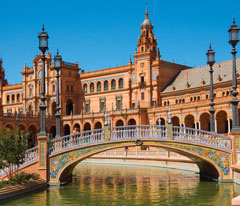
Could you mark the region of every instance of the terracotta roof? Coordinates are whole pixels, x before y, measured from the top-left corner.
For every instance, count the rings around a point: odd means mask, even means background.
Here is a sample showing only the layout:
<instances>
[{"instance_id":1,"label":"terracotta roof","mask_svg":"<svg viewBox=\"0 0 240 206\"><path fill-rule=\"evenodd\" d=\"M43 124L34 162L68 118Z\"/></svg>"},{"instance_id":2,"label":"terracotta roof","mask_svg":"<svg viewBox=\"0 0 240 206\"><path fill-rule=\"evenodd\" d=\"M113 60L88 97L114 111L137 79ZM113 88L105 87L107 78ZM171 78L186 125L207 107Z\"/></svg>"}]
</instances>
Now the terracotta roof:
<instances>
[{"instance_id":1,"label":"terracotta roof","mask_svg":"<svg viewBox=\"0 0 240 206\"><path fill-rule=\"evenodd\" d=\"M164 89L162 93L165 93L172 92L172 88L174 85L175 89L174 91L176 91L185 90L198 87L205 86L210 84L210 80L209 67L207 64L206 66L198 67L191 68L180 71L180 72L174 80ZM214 72L213 73L213 80L214 84L217 83L229 81L233 80L232 79L232 60L228 60L228 61L219 62L214 64L213 67ZM237 70L237 74L240 74L240 58L237 58L237 65L236 63ZM189 84L189 88L186 88L187 83ZM202 82L204 81L204 85L202 85L203 83Z\"/></svg>"}]
</instances>

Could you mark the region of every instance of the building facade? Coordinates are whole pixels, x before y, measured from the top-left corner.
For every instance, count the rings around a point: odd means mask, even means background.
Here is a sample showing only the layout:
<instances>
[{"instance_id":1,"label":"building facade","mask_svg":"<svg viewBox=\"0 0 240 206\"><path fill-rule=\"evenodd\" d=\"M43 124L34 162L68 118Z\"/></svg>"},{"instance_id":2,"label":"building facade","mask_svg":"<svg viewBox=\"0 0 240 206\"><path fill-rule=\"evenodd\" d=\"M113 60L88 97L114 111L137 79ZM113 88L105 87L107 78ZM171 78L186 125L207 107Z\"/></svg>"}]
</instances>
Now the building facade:
<instances>
[{"instance_id":1,"label":"building facade","mask_svg":"<svg viewBox=\"0 0 240 206\"><path fill-rule=\"evenodd\" d=\"M78 63L70 63L63 60L60 72L60 95L61 117L61 134L66 135L74 132L102 128L105 122L104 115L106 109L111 119L111 126L157 124L166 124L169 107L171 107L173 125L185 126L209 131L210 127L209 102L210 104L210 83L209 66L197 67L193 68L175 63L162 60L157 44L157 40L153 32L153 25L150 21L146 10L144 21L141 26L141 33L137 42L137 48L134 55L134 62L130 57L128 65L89 72L84 72L84 70L79 68ZM39 131L40 112L39 108L41 85L41 74L42 66L41 55L36 55L33 61L32 68L25 65L22 72L22 81L20 84L8 85L2 65L2 60L0 60L0 89L1 93L0 126L4 126L11 129L18 126L23 130L27 130L31 132L32 136L31 144L36 144L36 136ZM216 132L225 134L230 133L232 118L231 106L232 66L232 60L217 63L213 66L214 72L214 86L215 118ZM53 64L53 60L49 52L46 56L46 88L47 120L46 126L47 132L53 138L56 132L55 123L56 95L56 72ZM237 75L239 84L240 64L240 59L237 59Z\"/></svg>"}]
</instances>

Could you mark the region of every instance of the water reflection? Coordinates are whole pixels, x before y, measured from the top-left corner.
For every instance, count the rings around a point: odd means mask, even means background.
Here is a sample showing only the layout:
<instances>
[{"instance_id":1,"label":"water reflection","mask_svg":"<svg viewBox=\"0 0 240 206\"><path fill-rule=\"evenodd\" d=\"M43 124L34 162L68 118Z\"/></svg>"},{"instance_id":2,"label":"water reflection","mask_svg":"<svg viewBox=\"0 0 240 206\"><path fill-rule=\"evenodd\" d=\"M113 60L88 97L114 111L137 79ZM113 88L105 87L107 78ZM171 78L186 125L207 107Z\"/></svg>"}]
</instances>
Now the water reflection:
<instances>
[{"instance_id":1,"label":"water reflection","mask_svg":"<svg viewBox=\"0 0 240 206\"><path fill-rule=\"evenodd\" d=\"M213 205L222 206L231 205L231 199L240 194L239 186L234 184L228 183L204 182L200 182L197 174L182 171L149 167L101 165L88 164L84 163L77 166L74 171L73 183L63 186L55 187L51 187L46 191L25 196L12 201L3 203L3 205L19 206L24 205L34 206L57 205L61 206L66 205L70 206L77 205L98 205L102 206L109 205L125 205L129 206L140 205L192 205Z\"/></svg>"}]
</instances>

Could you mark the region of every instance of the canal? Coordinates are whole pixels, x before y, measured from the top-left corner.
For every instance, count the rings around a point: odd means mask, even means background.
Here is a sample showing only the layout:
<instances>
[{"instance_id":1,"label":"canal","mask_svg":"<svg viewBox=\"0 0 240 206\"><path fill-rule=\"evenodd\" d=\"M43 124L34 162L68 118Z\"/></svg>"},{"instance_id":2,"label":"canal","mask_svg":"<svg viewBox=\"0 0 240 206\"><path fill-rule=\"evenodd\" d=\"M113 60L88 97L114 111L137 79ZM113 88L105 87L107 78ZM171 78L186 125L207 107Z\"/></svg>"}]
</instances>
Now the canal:
<instances>
[{"instance_id":1,"label":"canal","mask_svg":"<svg viewBox=\"0 0 240 206\"><path fill-rule=\"evenodd\" d=\"M85 206L91 206L96 205L103 206L111 205L122 206L120 205L129 206L139 205L143 206L158 205L165 206L174 205L194 206L192 205L217 206L226 206L231 205L231 199L240 194L240 185L229 183L223 183L200 181L198 174L174 169L165 169L157 167L129 166L100 164L82 163L75 168L73 181L69 184L57 187L50 187L45 191L40 192L23 196L10 201L3 202L0 205L23 206L74 206L78 205Z\"/></svg>"}]
</instances>

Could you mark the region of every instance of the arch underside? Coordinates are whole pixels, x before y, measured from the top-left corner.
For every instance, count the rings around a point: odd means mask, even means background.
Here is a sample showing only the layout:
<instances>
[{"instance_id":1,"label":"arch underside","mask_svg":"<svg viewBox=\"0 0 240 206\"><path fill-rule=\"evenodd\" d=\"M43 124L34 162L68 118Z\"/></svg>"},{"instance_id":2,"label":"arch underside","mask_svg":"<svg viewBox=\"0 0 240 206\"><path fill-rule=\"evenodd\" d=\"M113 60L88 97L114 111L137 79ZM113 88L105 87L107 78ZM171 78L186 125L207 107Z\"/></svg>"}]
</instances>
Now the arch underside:
<instances>
[{"instance_id":1,"label":"arch underside","mask_svg":"<svg viewBox=\"0 0 240 206\"><path fill-rule=\"evenodd\" d=\"M206 179L214 180L223 179L231 179L231 152L223 150L218 150L214 148L201 146L201 145L188 144L177 142L172 142L160 140L143 140L143 145L155 147L160 147L166 150L175 152L188 157L194 161L198 165L200 172L200 177ZM120 141L112 141L105 143L100 144L90 145L83 147L76 148L75 150L71 150L57 154L52 155L49 162L50 166L50 178L49 176L50 183L59 182L63 182L67 180L72 174L73 169L78 163L87 158L98 153L109 150L117 148L126 147L136 147L135 140L122 140Z\"/></svg>"}]
</instances>

